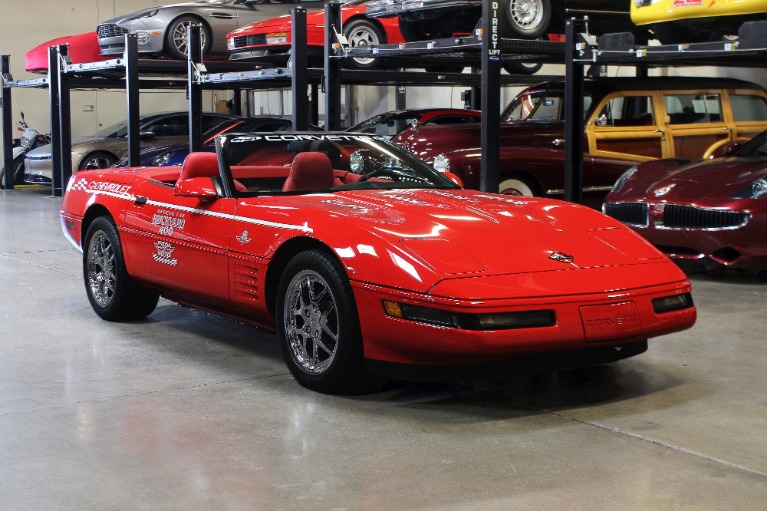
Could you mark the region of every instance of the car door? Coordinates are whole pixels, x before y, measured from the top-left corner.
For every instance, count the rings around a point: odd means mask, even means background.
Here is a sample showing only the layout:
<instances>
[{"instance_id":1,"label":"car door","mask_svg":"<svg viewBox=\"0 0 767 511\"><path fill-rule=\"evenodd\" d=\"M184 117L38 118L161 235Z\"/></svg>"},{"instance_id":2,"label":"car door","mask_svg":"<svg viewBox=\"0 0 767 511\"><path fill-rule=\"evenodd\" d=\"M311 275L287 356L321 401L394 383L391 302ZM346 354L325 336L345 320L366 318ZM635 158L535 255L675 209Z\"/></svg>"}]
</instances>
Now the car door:
<instances>
[{"instance_id":1,"label":"car door","mask_svg":"<svg viewBox=\"0 0 767 511\"><path fill-rule=\"evenodd\" d=\"M616 92L606 96L594 110L591 116L586 122L586 135L589 152L594 155L633 159L642 161L669 156L670 151L665 127L662 123L661 109L656 94L650 91Z\"/></svg>"},{"instance_id":2,"label":"car door","mask_svg":"<svg viewBox=\"0 0 767 511\"><path fill-rule=\"evenodd\" d=\"M665 110L664 120L671 150L669 157L698 158L703 156L707 149L718 142L731 140L732 133L723 116L723 100L721 91L668 91L662 92L663 106Z\"/></svg>"},{"instance_id":3,"label":"car door","mask_svg":"<svg viewBox=\"0 0 767 511\"><path fill-rule=\"evenodd\" d=\"M228 272L228 248L235 208L235 199L219 198L213 201L204 202L196 198L174 196L172 183L150 182L131 192L136 198L124 213L124 251L129 273L140 279L150 280L187 299L213 306L229 305Z\"/></svg>"}]
</instances>

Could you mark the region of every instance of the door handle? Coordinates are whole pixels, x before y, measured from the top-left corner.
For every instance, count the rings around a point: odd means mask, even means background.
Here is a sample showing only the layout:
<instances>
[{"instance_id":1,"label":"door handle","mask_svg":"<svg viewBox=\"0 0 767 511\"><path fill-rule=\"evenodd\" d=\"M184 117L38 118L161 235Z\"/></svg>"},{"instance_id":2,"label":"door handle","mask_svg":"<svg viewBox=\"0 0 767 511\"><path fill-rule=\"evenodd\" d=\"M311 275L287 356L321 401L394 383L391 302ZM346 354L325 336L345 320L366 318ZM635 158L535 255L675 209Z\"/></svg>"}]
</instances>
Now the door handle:
<instances>
[{"instance_id":1,"label":"door handle","mask_svg":"<svg viewBox=\"0 0 767 511\"><path fill-rule=\"evenodd\" d=\"M564 144L566 140L558 138L556 140L555 138L552 142L555 146L559 146Z\"/></svg>"}]
</instances>

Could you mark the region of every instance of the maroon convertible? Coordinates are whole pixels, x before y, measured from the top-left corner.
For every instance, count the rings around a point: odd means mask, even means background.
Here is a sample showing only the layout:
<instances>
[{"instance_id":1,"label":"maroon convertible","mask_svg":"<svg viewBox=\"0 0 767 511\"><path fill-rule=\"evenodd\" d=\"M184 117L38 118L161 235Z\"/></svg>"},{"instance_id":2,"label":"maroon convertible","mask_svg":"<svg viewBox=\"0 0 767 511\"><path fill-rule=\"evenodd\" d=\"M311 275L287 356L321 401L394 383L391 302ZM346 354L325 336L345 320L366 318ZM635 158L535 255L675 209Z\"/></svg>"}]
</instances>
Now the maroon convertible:
<instances>
[{"instance_id":1,"label":"maroon convertible","mask_svg":"<svg viewBox=\"0 0 767 511\"><path fill-rule=\"evenodd\" d=\"M714 261L722 265L756 269L767 269L767 132L763 132L739 149L724 157L708 160L670 159L647 162L630 169L616 184L603 207L605 212L632 227L669 256L676 258Z\"/></svg>"}]
</instances>

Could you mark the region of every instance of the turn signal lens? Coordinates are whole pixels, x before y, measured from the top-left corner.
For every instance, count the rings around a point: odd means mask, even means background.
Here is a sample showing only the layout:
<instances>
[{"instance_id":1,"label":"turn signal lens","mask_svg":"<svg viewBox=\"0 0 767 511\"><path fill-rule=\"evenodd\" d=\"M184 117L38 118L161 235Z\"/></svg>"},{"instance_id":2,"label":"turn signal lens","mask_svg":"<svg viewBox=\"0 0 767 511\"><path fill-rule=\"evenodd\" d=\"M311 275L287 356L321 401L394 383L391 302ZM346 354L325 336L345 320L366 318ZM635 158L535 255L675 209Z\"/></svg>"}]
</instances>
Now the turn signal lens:
<instances>
[{"instance_id":1,"label":"turn signal lens","mask_svg":"<svg viewBox=\"0 0 767 511\"><path fill-rule=\"evenodd\" d=\"M693 301L690 293L686 293L684 294L677 295L654 299L652 301L653 308L656 314L660 314L689 308L693 306Z\"/></svg>"}]
</instances>

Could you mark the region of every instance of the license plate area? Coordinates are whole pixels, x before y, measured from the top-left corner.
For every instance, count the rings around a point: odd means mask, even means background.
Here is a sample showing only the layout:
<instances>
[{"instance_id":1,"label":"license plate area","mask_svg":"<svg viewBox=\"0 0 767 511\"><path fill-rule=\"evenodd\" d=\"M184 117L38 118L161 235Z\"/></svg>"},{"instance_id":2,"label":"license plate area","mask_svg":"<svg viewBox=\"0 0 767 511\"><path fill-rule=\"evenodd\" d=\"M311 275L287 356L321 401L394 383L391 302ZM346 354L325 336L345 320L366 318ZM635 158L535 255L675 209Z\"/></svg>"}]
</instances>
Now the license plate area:
<instances>
[{"instance_id":1,"label":"license plate area","mask_svg":"<svg viewBox=\"0 0 767 511\"><path fill-rule=\"evenodd\" d=\"M601 342L640 337L642 330L640 316L636 304L631 301L617 303L591 306L580 306L580 313L587 342Z\"/></svg>"}]
</instances>

